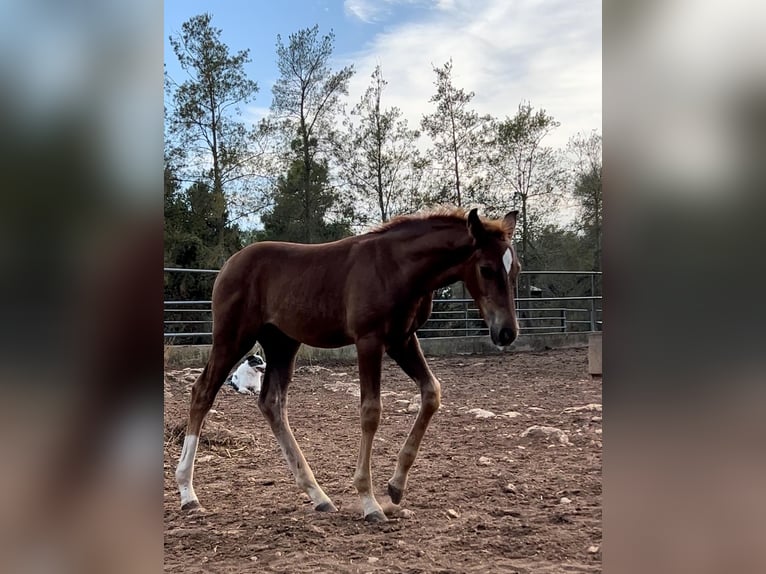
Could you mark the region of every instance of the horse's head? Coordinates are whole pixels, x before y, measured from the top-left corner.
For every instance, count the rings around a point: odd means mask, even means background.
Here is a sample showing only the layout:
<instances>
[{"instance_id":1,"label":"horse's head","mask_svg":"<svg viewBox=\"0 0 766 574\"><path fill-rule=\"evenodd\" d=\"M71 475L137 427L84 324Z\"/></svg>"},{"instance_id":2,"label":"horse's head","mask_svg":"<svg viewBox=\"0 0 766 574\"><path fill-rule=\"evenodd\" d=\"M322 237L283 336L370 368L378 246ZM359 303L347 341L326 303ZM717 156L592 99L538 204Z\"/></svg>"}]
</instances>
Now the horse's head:
<instances>
[{"instance_id":1,"label":"horse's head","mask_svg":"<svg viewBox=\"0 0 766 574\"><path fill-rule=\"evenodd\" d=\"M467 222L468 230L474 241L475 250L467 265L463 279L471 295L478 305L489 328L492 341L496 346L503 348L511 344L518 335L519 329L515 312L514 291L520 268L511 239L516 225L517 211L509 212L502 221L483 223L477 214L477 210L473 209L468 213Z\"/></svg>"}]
</instances>

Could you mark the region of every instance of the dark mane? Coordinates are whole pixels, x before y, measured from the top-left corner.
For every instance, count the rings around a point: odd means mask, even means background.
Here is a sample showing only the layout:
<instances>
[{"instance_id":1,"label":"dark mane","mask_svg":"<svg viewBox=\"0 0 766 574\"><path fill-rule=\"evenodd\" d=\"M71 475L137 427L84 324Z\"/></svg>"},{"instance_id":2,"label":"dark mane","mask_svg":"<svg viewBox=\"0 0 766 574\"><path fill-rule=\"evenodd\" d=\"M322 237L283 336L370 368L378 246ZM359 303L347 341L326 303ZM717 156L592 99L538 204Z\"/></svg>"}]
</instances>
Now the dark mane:
<instances>
[{"instance_id":1,"label":"dark mane","mask_svg":"<svg viewBox=\"0 0 766 574\"><path fill-rule=\"evenodd\" d=\"M432 209L426 210L414 214L397 216L388 221L378 225L369 231L369 233L381 233L415 222L431 220L442 220L446 222L455 222L466 223L468 211L463 208L447 207L440 207ZM509 232L503 220L498 220L481 217L481 219L488 232L500 238L507 238Z\"/></svg>"}]
</instances>

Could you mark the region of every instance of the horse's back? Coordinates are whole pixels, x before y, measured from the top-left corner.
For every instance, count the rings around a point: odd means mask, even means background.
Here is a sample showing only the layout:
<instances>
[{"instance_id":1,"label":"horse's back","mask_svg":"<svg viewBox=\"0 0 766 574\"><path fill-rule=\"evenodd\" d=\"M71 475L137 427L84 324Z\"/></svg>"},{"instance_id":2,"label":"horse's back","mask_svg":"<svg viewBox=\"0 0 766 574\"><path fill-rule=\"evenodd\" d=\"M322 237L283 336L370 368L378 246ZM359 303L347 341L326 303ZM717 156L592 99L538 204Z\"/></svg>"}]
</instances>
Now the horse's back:
<instances>
[{"instance_id":1,"label":"horse's back","mask_svg":"<svg viewBox=\"0 0 766 574\"><path fill-rule=\"evenodd\" d=\"M316 346L337 346L350 343L345 321L345 281L351 273L349 255L354 242L342 241L330 243L310 245L282 242L260 242L249 245L232 256L223 267L216 280L213 293L214 321L229 323L231 319L251 323L254 329L268 323L294 339Z\"/></svg>"}]
</instances>

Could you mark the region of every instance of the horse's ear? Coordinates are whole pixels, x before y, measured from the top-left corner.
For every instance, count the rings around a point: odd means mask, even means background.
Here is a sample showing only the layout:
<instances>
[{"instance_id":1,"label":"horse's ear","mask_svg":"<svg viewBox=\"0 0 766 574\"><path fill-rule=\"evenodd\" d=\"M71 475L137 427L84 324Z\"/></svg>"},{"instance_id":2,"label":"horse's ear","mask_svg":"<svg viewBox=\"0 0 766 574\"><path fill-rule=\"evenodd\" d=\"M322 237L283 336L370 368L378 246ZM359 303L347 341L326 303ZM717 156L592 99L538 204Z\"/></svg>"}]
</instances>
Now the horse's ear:
<instances>
[{"instance_id":1,"label":"horse's ear","mask_svg":"<svg viewBox=\"0 0 766 574\"><path fill-rule=\"evenodd\" d=\"M477 207L469 211L467 218L467 226L470 233L476 241L477 244L482 243L486 236L486 231L477 213Z\"/></svg>"},{"instance_id":2,"label":"horse's ear","mask_svg":"<svg viewBox=\"0 0 766 574\"><path fill-rule=\"evenodd\" d=\"M513 210L505 215L504 220L504 224L508 230L509 237L513 235L517 223L518 215L518 210Z\"/></svg>"}]
</instances>

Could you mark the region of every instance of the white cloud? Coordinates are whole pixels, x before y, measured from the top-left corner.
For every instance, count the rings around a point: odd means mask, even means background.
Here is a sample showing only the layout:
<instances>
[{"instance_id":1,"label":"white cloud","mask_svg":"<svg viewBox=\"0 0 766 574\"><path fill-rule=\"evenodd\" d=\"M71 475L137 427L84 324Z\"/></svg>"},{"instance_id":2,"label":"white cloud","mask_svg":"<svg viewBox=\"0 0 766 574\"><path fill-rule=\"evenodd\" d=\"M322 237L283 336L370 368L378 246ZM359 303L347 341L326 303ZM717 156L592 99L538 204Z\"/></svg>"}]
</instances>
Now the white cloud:
<instances>
[{"instance_id":1,"label":"white cloud","mask_svg":"<svg viewBox=\"0 0 766 574\"><path fill-rule=\"evenodd\" d=\"M434 92L432 66L441 66L451 57L453 61L453 80L456 86L475 93L474 106L479 113L489 113L500 118L514 115L520 102L527 99L536 109L543 108L562 124L548 139L549 146L563 147L571 135L579 131L601 130L601 2L597 0L573 3L568 0L431 0L430 7L418 20L392 25L374 37L365 50L349 56L357 71L350 85L350 100L356 102L369 84L371 72L377 64L381 64L384 77L389 83L384 94L384 106L397 105L403 110L412 127L417 127L423 114L431 112L433 106L428 101ZM374 19L404 0L390 0L374 3L370 0L346 0L346 7L360 18Z\"/></svg>"},{"instance_id":2,"label":"white cloud","mask_svg":"<svg viewBox=\"0 0 766 574\"><path fill-rule=\"evenodd\" d=\"M391 14L396 5L421 3L426 4L431 0L344 0L344 8L347 13L367 23L372 23L383 19ZM438 3L449 2L449 0L442 0Z\"/></svg>"}]
</instances>

